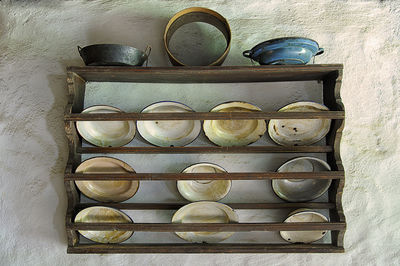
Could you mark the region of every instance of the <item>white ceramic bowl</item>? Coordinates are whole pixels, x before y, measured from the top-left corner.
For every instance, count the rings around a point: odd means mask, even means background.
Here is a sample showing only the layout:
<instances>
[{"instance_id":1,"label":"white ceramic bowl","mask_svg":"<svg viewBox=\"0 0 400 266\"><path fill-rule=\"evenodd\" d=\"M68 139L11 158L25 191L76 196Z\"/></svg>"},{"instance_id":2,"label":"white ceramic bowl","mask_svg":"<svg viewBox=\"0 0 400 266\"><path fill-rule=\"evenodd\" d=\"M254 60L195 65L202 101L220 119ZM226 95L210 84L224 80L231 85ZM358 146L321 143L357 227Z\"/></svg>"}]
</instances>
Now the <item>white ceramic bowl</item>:
<instances>
[{"instance_id":1,"label":"white ceramic bowl","mask_svg":"<svg viewBox=\"0 0 400 266\"><path fill-rule=\"evenodd\" d=\"M84 223L133 223L130 217L124 213L116 209L111 208L107 207L98 206L94 207L91 207L81 210L76 216L74 221ZM132 236L133 231L93 231L79 230L79 233L90 240L100 243L120 243L126 240Z\"/></svg>"},{"instance_id":2,"label":"white ceramic bowl","mask_svg":"<svg viewBox=\"0 0 400 266\"><path fill-rule=\"evenodd\" d=\"M331 119L271 119L268 125L268 132L272 140L278 144L286 146L301 145L309 145L319 141L326 136L330 129ZM326 106L312 102L297 102L288 105L278 110L278 112L315 112L326 111L330 110Z\"/></svg>"},{"instance_id":3,"label":"white ceramic bowl","mask_svg":"<svg viewBox=\"0 0 400 266\"><path fill-rule=\"evenodd\" d=\"M203 128L206 135L210 141L219 146L245 146L256 141L263 136L266 130L266 125L265 120L205 120L203 124ZM261 109L249 103L243 102L229 102L218 105L209 112L259 112Z\"/></svg>"},{"instance_id":4,"label":"white ceramic bowl","mask_svg":"<svg viewBox=\"0 0 400 266\"><path fill-rule=\"evenodd\" d=\"M220 200L226 196L229 192L232 184L231 180L178 180L177 183L178 190L182 196L186 199L190 201L216 201ZM183 170L183 173L226 173L226 170L219 166L214 164L208 163L199 163L190 166Z\"/></svg>"},{"instance_id":5,"label":"white ceramic bowl","mask_svg":"<svg viewBox=\"0 0 400 266\"><path fill-rule=\"evenodd\" d=\"M79 121L75 124L80 135L88 142L94 145L101 147L119 147L127 144L134 138L136 130L134 121ZM82 113L94 114L103 113L119 113L123 112L119 109L111 106L102 105L98 105L89 107L83 110Z\"/></svg>"},{"instance_id":6,"label":"white ceramic bowl","mask_svg":"<svg viewBox=\"0 0 400 266\"><path fill-rule=\"evenodd\" d=\"M88 180L86 181L75 181L78 188L82 193L88 197L101 202L120 202L128 199L135 195L139 187L139 181L135 180L131 181L119 180L111 181L113 180L99 181ZM109 157L96 157L83 161L77 168L75 172L77 173L90 174L114 174L135 173L134 169L123 161Z\"/></svg>"},{"instance_id":7,"label":"white ceramic bowl","mask_svg":"<svg viewBox=\"0 0 400 266\"><path fill-rule=\"evenodd\" d=\"M172 219L172 223L238 223L238 217L234 210L228 206L224 204L216 202L202 201L188 204L182 207L173 215ZM175 232L179 237L183 239L191 242L202 243L213 243L220 242L230 237L235 232Z\"/></svg>"},{"instance_id":8,"label":"white ceramic bowl","mask_svg":"<svg viewBox=\"0 0 400 266\"><path fill-rule=\"evenodd\" d=\"M150 143L154 145L163 147L178 146L184 146L190 143L196 139L200 133L201 129L201 122L198 120L162 120L160 121L137 121L137 127L141 136ZM181 103L169 101L160 102L154 103L143 109L142 113L151 113L166 112L170 113L179 112L194 112L194 110L187 106Z\"/></svg>"},{"instance_id":9,"label":"white ceramic bowl","mask_svg":"<svg viewBox=\"0 0 400 266\"><path fill-rule=\"evenodd\" d=\"M300 202L309 201L317 198L327 191L331 183L331 179L272 179L272 187L275 193L282 199L293 202ZM320 159L312 157L301 157L292 159L280 166L277 172L309 172L330 171L331 169L328 163Z\"/></svg>"},{"instance_id":10,"label":"white ceramic bowl","mask_svg":"<svg viewBox=\"0 0 400 266\"><path fill-rule=\"evenodd\" d=\"M322 238L327 234L327 229L322 231L280 231L280 234L283 239L291 243L311 243L316 241ZM288 218L283 222L288 223L292 223L321 222L328 222L328 218L318 212L306 209L298 209L289 214Z\"/></svg>"}]
</instances>

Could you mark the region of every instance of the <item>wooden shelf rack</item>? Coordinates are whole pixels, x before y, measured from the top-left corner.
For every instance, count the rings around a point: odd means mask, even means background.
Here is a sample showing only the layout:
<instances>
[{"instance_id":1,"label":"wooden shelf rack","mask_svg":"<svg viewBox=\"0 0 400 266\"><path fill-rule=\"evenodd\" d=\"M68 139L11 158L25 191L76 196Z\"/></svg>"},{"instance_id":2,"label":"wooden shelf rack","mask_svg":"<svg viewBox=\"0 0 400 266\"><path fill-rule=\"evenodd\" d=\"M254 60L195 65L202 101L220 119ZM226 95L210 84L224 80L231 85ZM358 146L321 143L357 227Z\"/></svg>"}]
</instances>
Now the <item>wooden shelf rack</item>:
<instances>
[{"instance_id":1,"label":"wooden shelf rack","mask_svg":"<svg viewBox=\"0 0 400 266\"><path fill-rule=\"evenodd\" d=\"M341 202L345 176L340 156L340 142L345 116L343 105L340 96L340 90L343 66L339 64L329 65L279 66L233 66L211 67L68 67L67 72L67 81L69 96L64 118L66 134L69 146L69 157L64 176L64 181L68 198L68 206L66 216L66 228L68 239L68 253L337 253L344 252L343 241L346 225ZM91 206L106 206L126 210L175 210L182 207L184 203L82 203L80 193L74 184L75 180L168 180L177 180L210 179L248 180L308 178L319 179L332 179L332 184L328 192L329 202L281 203L236 203L226 204L235 209L291 209L304 208L329 210L330 221L322 223L282 223L195 224L149 223L120 224L104 223L73 223L74 217L78 211ZM305 81L316 80L322 82L323 102L331 111L310 113L304 112L283 113L279 112L229 113L208 113L204 112L182 113L159 113L81 114L84 104L85 87L87 82L189 83L223 83ZM75 121L134 120L170 120L265 119L302 119L316 119L327 118L332 119L331 129L326 138L326 146L295 146L291 147L275 146L220 147L214 146L158 147L149 146L141 147L83 147L81 138L77 132ZM81 154L101 154L133 153L139 154L184 153L323 153L327 155L327 161L333 171L326 172L296 173L279 173L275 172L198 174L168 173L102 174L76 174L75 169L82 160ZM331 230L331 243L327 244L217 243L219 244L171 243L86 244L80 243L78 230L125 230L159 232L194 231L222 231L237 232L249 231Z\"/></svg>"}]
</instances>

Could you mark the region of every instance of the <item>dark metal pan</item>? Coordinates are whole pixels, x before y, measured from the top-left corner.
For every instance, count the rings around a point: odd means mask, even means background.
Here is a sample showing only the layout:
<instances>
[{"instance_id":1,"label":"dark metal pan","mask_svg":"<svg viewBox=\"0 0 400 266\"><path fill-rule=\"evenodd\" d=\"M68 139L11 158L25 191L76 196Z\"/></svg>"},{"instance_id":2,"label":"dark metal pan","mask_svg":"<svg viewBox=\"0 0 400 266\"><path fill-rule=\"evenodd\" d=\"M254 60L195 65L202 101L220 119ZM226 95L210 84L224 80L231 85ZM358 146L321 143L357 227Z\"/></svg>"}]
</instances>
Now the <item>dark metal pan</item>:
<instances>
[{"instance_id":1,"label":"dark metal pan","mask_svg":"<svg viewBox=\"0 0 400 266\"><path fill-rule=\"evenodd\" d=\"M88 66L142 66L149 56L151 51L151 47L147 46L144 52L138 49L128 46L121 45L117 44L97 44L80 48L82 47L78 46L78 50L84 62Z\"/></svg>"}]
</instances>

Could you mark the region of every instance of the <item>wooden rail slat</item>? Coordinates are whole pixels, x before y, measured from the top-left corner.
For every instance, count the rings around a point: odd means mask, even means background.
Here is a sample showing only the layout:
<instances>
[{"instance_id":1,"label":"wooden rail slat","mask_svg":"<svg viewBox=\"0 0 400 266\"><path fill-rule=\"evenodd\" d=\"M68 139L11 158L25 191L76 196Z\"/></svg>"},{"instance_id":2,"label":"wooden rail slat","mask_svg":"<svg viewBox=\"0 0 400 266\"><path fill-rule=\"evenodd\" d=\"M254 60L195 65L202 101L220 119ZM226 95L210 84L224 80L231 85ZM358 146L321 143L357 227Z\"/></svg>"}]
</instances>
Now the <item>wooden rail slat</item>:
<instances>
[{"instance_id":1,"label":"wooden rail slat","mask_svg":"<svg viewBox=\"0 0 400 266\"><path fill-rule=\"evenodd\" d=\"M195 146L173 147L162 147L149 146L145 147L78 147L77 152L84 154L113 153L128 153L151 154L163 154L167 153L171 154L196 153L219 153L223 154L238 153L325 153L332 152L333 150L332 146L254 146L232 147L206 146Z\"/></svg>"},{"instance_id":2,"label":"wooden rail slat","mask_svg":"<svg viewBox=\"0 0 400 266\"><path fill-rule=\"evenodd\" d=\"M204 112L170 113L122 113L92 114L78 113L66 114L63 118L67 121L115 121L138 120L232 120L238 120L261 119L267 120L272 119L344 119L344 112L340 111L322 111L320 112Z\"/></svg>"},{"instance_id":3,"label":"wooden rail slat","mask_svg":"<svg viewBox=\"0 0 400 266\"><path fill-rule=\"evenodd\" d=\"M244 82L260 82L291 81L322 80L330 74L343 68L343 64L329 64L321 65L315 64L313 65L285 65L275 66L271 65L267 66L196 66L174 67L103 67L99 66L79 67L69 67L67 71L74 72L86 81L103 82L117 82L172 83L226 83L233 82L237 83Z\"/></svg>"},{"instance_id":4,"label":"wooden rail slat","mask_svg":"<svg viewBox=\"0 0 400 266\"><path fill-rule=\"evenodd\" d=\"M180 243L172 244L168 243L164 244L142 244L132 243L126 244L79 244L74 247L68 247L67 253L85 254L94 253L344 253L344 247L339 247L329 244L275 244L237 243L198 244L194 243Z\"/></svg>"},{"instance_id":5,"label":"wooden rail slat","mask_svg":"<svg viewBox=\"0 0 400 266\"><path fill-rule=\"evenodd\" d=\"M290 203L284 202L286 203L223 203L234 209L286 209L308 208L309 209L330 209L335 208L335 204L327 202L310 202L294 203ZM182 203L102 203L97 202L93 203L80 203L76 205L76 209L81 210L85 208L96 206L101 206L114 208L124 210L176 210L180 208L189 203L190 202Z\"/></svg>"},{"instance_id":6,"label":"wooden rail slat","mask_svg":"<svg viewBox=\"0 0 400 266\"><path fill-rule=\"evenodd\" d=\"M303 223L228 223L151 223L75 223L67 224L65 228L72 230L110 231L137 231L160 232L199 232L203 231L216 232L234 232L267 231L308 231L331 230L342 230L346 228L346 224L342 222L321 222L317 223L311 222L307 222Z\"/></svg>"},{"instance_id":7,"label":"wooden rail slat","mask_svg":"<svg viewBox=\"0 0 400 266\"><path fill-rule=\"evenodd\" d=\"M76 180L154 180L152 181L161 180L210 180L208 179L217 180L252 180L275 179L339 179L344 178L344 171L324 171L322 172L253 172L231 173L139 173L93 174L89 174L73 173L75 174L66 173L64 177L65 181Z\"/></svg>"}]
</instances>

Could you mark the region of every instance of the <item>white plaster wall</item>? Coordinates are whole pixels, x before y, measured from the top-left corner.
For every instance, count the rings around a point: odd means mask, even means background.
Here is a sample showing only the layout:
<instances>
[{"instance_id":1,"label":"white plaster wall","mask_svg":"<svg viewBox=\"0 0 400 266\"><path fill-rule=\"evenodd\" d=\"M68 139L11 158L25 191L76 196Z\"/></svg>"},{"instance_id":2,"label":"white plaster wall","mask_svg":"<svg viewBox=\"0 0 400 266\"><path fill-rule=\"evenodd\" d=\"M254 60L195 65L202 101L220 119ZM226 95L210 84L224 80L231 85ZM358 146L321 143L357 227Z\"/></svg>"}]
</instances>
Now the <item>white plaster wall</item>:
<instances>
[{"instance_id":1,"label":"white plaster wall","mask_svg":"<svg viewBox=\"0 0 400 266\"><path fill-rule=\"evenodd\" d=\"M292 265L400 265L400 192L400 144L399 134L400 110L400 1L346 1L310 0L284 1L280 0L226 1L156 1L4 1L0 2L0 265L155 265ZM162 33L168 18L178 11L189 6L203 6L216 10L228 19L233 33L232 49L224 65L250 65L249 61L241 56L241 52L264 40L284 36L306 36L317 40L325 49L326 53L316 59L316 63L341 63L345 65L342 93L347 115L341 153L346 172L346 186L343 198L348 227L345 239L346 254L341 254L189 255L67 255L64 222L66 199L63 183L63 172L67 157L67 147L62 120L66 97L65 66L82 64L75 46L103 42L129 44L137 47L152 46L151 66L168 66L169 62L162 46Z\"/></svg>"}]
</instances>

